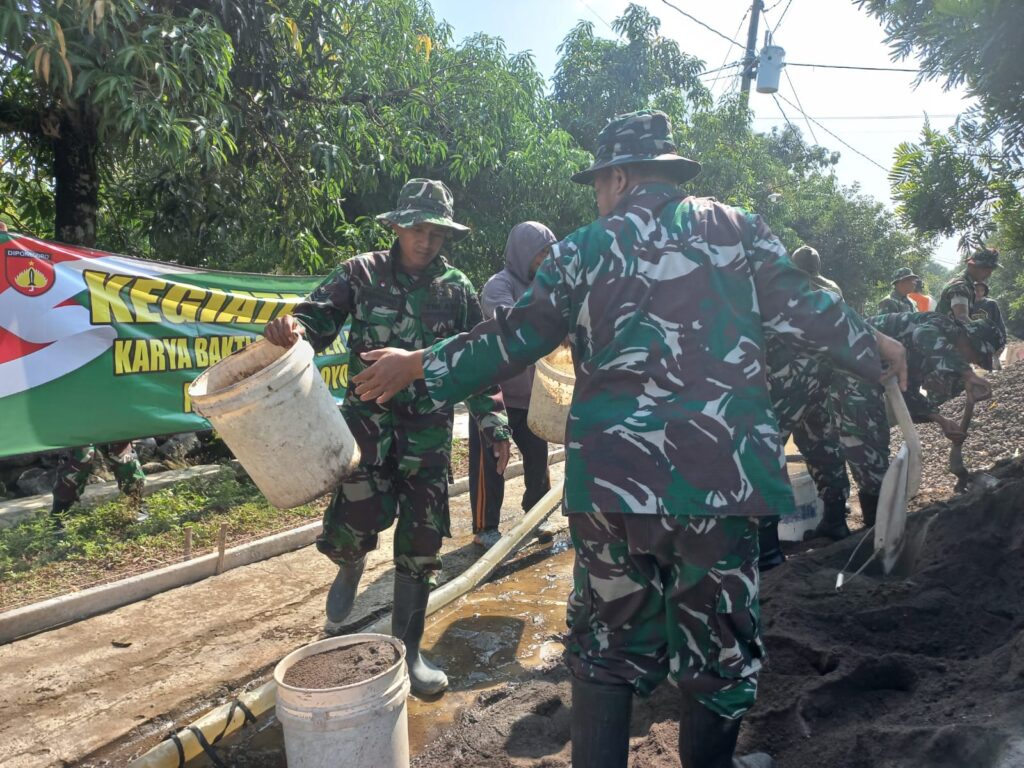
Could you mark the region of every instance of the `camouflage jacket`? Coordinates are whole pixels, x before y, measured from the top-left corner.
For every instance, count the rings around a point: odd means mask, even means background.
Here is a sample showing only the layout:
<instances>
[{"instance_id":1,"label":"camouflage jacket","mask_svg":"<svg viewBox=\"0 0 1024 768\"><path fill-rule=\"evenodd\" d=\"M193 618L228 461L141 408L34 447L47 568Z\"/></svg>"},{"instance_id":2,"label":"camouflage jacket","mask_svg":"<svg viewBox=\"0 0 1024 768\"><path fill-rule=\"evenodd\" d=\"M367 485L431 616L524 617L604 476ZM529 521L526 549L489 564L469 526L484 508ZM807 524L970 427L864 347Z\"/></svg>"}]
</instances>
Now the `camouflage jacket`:
<instances>
[{"instance_id":1,"label":"camouflage jacket","mask_svg":"<svg viewBox=\"0 0 1024 768\"><path fill-rule=\"evenodd\" d=\"M472 328L483 319L479 303L470 280L439 255L418 278L398 269L397 242L391 250L362 254L346 262L329 275L292 313L306 329L306 337L317 351L333 344L347 318L351 317L349 375L353 376L367 367L360 357L361 352L388 346L411 350L422 349L455 334ZM380 465L391 455L403 471L414 472L421 466L436 466L449 463L454 412L450 405L438 411L430 411L417 402L427 399L423 383L419 381L382 406L360 401L351 388L346 396L342 411L362 451L362 465ZM510 437L501 402L495 399L497 387L478 394L469 392L463 397L489 443Z\"/></svg>"},{"instance_id":2,"label":"camouflage jacket","mask_svg":"<svg viewBox=\"0 0 1024 768\"><path fill-rule=\"evenodd\" d=\"M916 312L917 308L911 299L898 293L894 290L890 295L881 301L878 308L878 314L884 314L910 312Z\"/></svg>"},{"instance_id":3,"label":"camouflage jacket","mask_svg":"<svg viewBox=\"0 0 1024 768\"><path fill-rule=\"evenodd\" d=\"M424 357L426 387L437 403L456 401L488 382L504 379L554 349L568 334L572 347L577 379L567 429L564 508L569 512L611 512L651 514L747 516L789 513L794 503L765 377L765 332L770 330L791 338L808 352L827 352L836 363L870 379L880 373L872 330L832 292L810 290L807 275L794 266L781 244L759 217L701 198L684 198L672 184L646 184L633 188L614 212L580 229L553 247L529 290L516 305L470 332L434 346Z\"/></svg>"},{"instance_id":4,"label":"camouflage jacket","mask_svg":"<svg viewBox=\"0 0 1024 768\"><path fill-rule=\"evenodd\" d=\"M955 349L955 340L959 334L956 321L946 315L936 313L902 312L904 313L878 315L868 319L869 323L879 330L901 342L907 350L908 384L904 397L909 412L916 423L928 422L928 415L937 412L939 405L963 391L962 374L971 367ZM921 392L922 388L927 389L927 395Z\"/></svg>"},{"instance_id":5,"label":"camouflage jacket","mask_svg":"<svg viewBox=\"0 0 1024 768\"><path fill-rule=\"evenodd\" d=\"M976 303L975 282L967 271L964 272L947 282L941 293L936 306L936 312L945 315L952 315L952 299L959 297L965 298L968 302L968 316L973 315Z\"/></svg>"},{"instance_id":6,"label":"camouflage jacket","mask_svg":"<svg viewBox=\"0 0 1024 768\"><path fill-rule=\"evenodd\" d=\"M809 279L811 284L815 289L831 291L841 297L843 296L842 291L838 284L830 279L819 274L817 275L812 275Z\"/></svg>"}]
</instances>

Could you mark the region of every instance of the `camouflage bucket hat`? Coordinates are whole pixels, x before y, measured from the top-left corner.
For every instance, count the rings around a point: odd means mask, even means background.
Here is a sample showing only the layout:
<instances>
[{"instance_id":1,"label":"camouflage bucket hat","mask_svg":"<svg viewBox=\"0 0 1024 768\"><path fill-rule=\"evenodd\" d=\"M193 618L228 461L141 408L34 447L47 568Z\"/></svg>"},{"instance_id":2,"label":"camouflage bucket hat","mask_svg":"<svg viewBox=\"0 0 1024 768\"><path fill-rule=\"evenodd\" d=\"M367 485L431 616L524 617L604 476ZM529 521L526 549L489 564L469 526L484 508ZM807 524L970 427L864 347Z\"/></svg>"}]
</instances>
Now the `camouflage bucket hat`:
<instances>
[{"instance_id":1,"label":"camouflage bucket hat","mask_svg":"<svg viewBox=\"0 0 1024 768\"><path fill-rule=\"evenodd\" d=\"M969 344L983 359L981 365L987 370L991 370L995 353L1005 345L1005 339L999 327L990 319L975 319L963 324Z\"/></svg>"},{"instance_id":2,"label":"camouflage bucket hat","mask_svg":"<svg viewBox=\"0 0 1024 768\"><path fill-rule=\"evenodd\" d=\"M913 277L919 280L919 276L915 274L911 268L907 267L901 267L893 273L892 283L894 284L902 280Z\"/></svg>"},{"instance_id":3,"label":"camouflage bucket hat","mask_svg":"<svg viewBox=\"0 0 1024 768\"><path fill-rule=\"evenodd\" d=\"M663 112L655 110L645 110L616 116L597 136L597 149L593 164L588 168L573 175L571 180L580 184L590 184L599 170L610 167L627 164L641 164L650 166L682 183L696 176L701 170L700 163L676 154L676 146L672 138L671 124L667 115Z\"/></svg>"},{"instance_id":4,"label":"camouflage bucket hat","mask_svg":"<svg viewBox=\"0 0 1024 768\"><path fill-rule=\"evenodd\" d=\"M999 253L996 249L988 248L982 248L971 255L969 260L978 266L996 268L1000 266L998 262Z\"/></svg>"},{"instance_id":5,"label":"camouflage bucket hat","mask_svg":"<svg viewBox=\"0 0 1024 768\"><path fill-rule=\"evenodd\" d=\"M420 223L429 223L449 229L453 240L461 239L469 233L471 228L453 221L453 194L443 182L435 180L416 178L406 182L399 194L396 209L376 216L377 220L391 223L401 227L411 227Z\"/></svg>"}]
</instances>

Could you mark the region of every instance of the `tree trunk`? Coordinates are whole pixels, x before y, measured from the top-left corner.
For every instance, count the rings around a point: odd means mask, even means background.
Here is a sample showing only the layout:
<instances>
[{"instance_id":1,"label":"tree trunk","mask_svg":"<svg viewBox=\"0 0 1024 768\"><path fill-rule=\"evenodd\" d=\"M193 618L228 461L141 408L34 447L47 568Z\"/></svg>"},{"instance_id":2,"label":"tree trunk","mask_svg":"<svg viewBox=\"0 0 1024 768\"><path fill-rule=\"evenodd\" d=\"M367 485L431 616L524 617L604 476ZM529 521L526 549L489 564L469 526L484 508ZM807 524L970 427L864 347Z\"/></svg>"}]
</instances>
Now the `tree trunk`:
<instances>
[{"instance_id":1,"label":"tree trunk","mask_svg":"<svg viewBox=\"0 0 1024 768\"><path fill-rule=\"evenodd\" d=\"M65 243L88 246L95 246L99 183L97 168L98 135L95 116L86 109L73 107L61 114L59 134L54 140L55 224L55 235L57 240Z\"/></svg>"}]
</instances>

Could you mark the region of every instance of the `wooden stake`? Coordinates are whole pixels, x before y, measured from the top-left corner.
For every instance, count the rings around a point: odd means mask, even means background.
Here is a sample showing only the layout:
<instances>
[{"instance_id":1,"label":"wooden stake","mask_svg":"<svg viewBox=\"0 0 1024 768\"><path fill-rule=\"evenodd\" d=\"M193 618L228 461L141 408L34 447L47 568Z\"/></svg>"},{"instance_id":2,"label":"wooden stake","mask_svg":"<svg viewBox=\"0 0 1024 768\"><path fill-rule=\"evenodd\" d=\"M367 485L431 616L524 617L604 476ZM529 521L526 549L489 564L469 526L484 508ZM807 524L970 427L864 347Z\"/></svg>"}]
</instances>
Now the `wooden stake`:
<instances>
[{"instance_id":1,"label":"wooden stake","mask_svg":"<svg viewBox=\"0 0 1024 768\"><path fill-rule=\"evenodd\" d=\"M186 561L191 559L192 555L192 539L193 531L191 527L185 527L184 532L185 536L184 547L184 560Z\"/></svg>"},{"instance_id":2,"label":"wooden stake","mask_svg":"<svg viewBox=\"0 0 1024 768\"><path fill-rule=\"evenodd\" d=\"M228 523L221 523L218 536L218 556L216 569L216 573L219 574L223 572L223 568L225 555L225 546L228 527Z\"/></svg>"}]
</instances>

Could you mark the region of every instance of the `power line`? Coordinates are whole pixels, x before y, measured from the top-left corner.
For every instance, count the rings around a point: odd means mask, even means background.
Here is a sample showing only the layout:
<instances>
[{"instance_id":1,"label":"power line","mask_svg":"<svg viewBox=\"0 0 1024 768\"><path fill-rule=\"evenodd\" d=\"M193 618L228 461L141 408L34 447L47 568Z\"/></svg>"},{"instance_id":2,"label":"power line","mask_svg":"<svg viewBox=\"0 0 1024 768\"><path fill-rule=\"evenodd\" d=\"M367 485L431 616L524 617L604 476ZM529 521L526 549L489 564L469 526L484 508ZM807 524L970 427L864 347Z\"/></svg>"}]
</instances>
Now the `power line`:
<instances>
[{"instance_id":1,"label":"power line","mask_svg":"<svg viewBox=\"0 0 1024 768\"><path fill-rule=\"evenodd\" d=\"M793 0L789 0L785 8L782 12L780 16L778 21L775 26L776 32L781 25L792 4Z\"/></svg>"},{"instance_id":2,"label":"power line","mask_svg":"<svg viewBox=\"0 0 1024 768\"><path fill-rule=\"evenodd\" d=\"M702 77L713 74L720 73L725 70L736 67L742 65L743 61L737 61L732 63L724 65L721 67L711 70L706 71L699 74L698 77Z\"/></svg>"},{"instance_id":3,"label":"power line","mask_svg":"<svg viewBox=\"0 0 1024 768\"><path fill-rule=\"evenodd\" d=\"M594 10L592 6L584 0L578 0L579 4L583 5L591 14L599 20L614 33L618 36L618 35L613 26Z\"/></svg>"},{"instance_id":4,"label":"power line","mask_svg":"<svg viewBox=\"0 0 1024 768\"><path fill-rule=\"evenodd\" d=\"M791 121L776 97L776 94L773 93L772 95L776 105L778 108L788 126L796 131L796 128Z\"/></svg>"},{"instance_id":5,"label":"power line","mask_svg":"<svg viewBox=\"0 0 1024 768\"><path fill-rule=\"evenodd\" d=\"M840 116L819 116L812 118L817 121L830 120L848 121L849 120L900 120L928 118L942 119L947 118L955 118L960 115L954 114L940 114L936 115L924 113L926 114L908 115L862 115ZM752 119L763 119L774 120L774 117L758 117L756 116Z\"/></svg>"},{"instance_id":6,"label":"power line","mask_svg":"<svg viewBox=\"0 0 1024 768\"><path fill-rule=\"evenodd\" d=\"M890 170L854 147L826 127L803 112L801 108L789 101L787 98L780 93L777 95L784 101L792 107L799 110L807 120L809 120L817 125L824 131L855 153L871 163L888 174Z\"/></svg>"},{"instance_id":7,"label":"power line","mask_svg":"<svg viewBox=\"0 0 1024 768\"><path fill-rule=\"evenodd\" d=\"M811 125L811 123L805 111L803 110L802 103L798 95L794 85L787 71L783 69L784 74L796 100L799 110L804 116L808 126L808 129L814 142L817 144L818 141Z\"/></svg>"},{"instance_id":8,"label":"power line","mask_svg":"<svg viewBox=\"0 0 1024 768\"><path fill-rule=\"evenodd\" d=\"M786 62L785 66L790 67L804 67L867 71L897 72L916 73L920 73L919 69L889 67L857 66L853 65L810 64L812 63L796 63Z\"/></svg>"},{"instance_id":9,"label":"power line","mask_svg":"<svg viewBox=\"0 0 1024 768\"><path fill-rule=\"evenodd\" d=\"M682 15L686 17L725 40L745 51L744 46L719 31L708 25L699 19L684 11L680 8L667 0L661 0L664 4L672 8Z\"/></svg>"},{"instance_id":10,"label":"power line","mask_svg":"<svg viewBox=\"0 0 1024 768\"><path fill-rule=\"evenodd\" d=\"M708 87L712 93L717 84L721 76L720 72L725 66L731 52L732 46L726 49L726 52L722 65L723 66L719 69L719 73ZM732 37L733 38L739 35L746 20L753 6L749 6L743 15Z\"/></svg>"}]
</instances>

